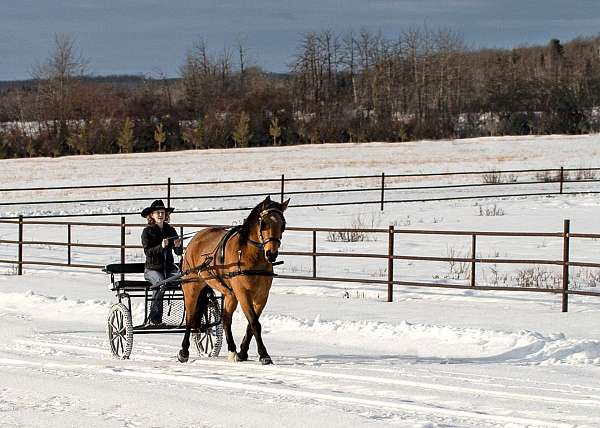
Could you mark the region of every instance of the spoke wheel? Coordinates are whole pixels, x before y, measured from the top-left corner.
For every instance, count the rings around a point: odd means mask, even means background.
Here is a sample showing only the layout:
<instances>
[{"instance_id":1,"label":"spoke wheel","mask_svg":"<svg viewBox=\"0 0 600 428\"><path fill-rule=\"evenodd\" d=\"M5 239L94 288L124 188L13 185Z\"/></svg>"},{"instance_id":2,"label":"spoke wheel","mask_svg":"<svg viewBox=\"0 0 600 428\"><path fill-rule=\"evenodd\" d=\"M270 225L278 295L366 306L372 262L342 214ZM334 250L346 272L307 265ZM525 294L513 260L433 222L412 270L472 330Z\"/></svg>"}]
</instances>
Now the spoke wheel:
<instances>
[{"instance_id":1,"label":"spoke wheel","mask_svg":"<svg viewBox=\"0 0 600 428\"><path fill-rule=\"evenodd\" d=\"M223 339L223 328L221 316L221 309L217 299L209 299L205 310L201 319L201 325L198 332L193 334L193 340L200 356L209 358L218 356L220 352Z\"/></svg>"},{"instance_id":2,"label":"spoke wheel","mask_svg":"<svg viewBox=\"0 0 600 428\"><path fill-rule=\"evenodd\" d=\"M120 302L112 305L109 311L107 322L107 331L111 352L114 357L120 359L128 359L131 353L133 345L133 328L131 314L126 306Z\"/></svg>"}]
</instances>

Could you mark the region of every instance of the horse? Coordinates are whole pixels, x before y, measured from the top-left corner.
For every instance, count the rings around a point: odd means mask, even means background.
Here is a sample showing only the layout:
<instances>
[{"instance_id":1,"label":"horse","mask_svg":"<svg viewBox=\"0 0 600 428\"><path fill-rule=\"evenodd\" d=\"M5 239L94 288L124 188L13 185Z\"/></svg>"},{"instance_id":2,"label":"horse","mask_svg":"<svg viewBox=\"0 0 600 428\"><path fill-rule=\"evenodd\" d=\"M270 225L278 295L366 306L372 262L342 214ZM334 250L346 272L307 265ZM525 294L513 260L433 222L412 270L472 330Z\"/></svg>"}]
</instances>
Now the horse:
<instances>
[{"instance_id":1,"label":"horse","mask_svg":"<svg viewBox=\"0 0 600 428\"><path fill-rule=\"evenodd\" d=\"M217 227L204 229L196 233L187 245L182 264L182 286L186 316L186 329L177 360L183 363L188 361L191 329L199 325L199 318L206 303L206 286L219 291L224 295L223 312L223 324L228 350L228 360L234 362L247 360L249 347L252 337L256 339L259 361L264 365L273 363L262 340L259 318L266 304L273 279L273 265L276 261L286 223L284 213L288 206L289 199L282 203L274 202L268 195L264 200L254 207L241 226L237 226L230 229ZM238 301L248 322L245 335L240 345L240 351L236 353L236 347L231 328L233 314L237 308Z\"/></svg>"}]
</instances>

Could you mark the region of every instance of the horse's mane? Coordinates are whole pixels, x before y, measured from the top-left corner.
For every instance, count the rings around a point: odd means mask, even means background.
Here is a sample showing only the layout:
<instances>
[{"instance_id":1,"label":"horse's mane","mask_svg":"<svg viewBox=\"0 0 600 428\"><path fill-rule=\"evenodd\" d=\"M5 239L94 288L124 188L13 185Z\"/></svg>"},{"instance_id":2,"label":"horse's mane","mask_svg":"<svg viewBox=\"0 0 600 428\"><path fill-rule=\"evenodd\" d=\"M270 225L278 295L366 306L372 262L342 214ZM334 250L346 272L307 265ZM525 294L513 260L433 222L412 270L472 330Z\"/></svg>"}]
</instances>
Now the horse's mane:
<instances>
[{"instance_id":1,"label":"horse's mane","mask_svg":"<svg viewBox=\"0 0 600 428\"><path fill-rule=\"evenodd\" d=\"M241 239L241 243L244 245L249 238L251 231L252 226L258 222L260 214L263 210L263 202L261 202L256 206L254 207L241 226L239 233ZM277 208L281 209L281 205L277 202L271 200L267 208L265 209L273 208Z\"/></svg>"}]
</instances>

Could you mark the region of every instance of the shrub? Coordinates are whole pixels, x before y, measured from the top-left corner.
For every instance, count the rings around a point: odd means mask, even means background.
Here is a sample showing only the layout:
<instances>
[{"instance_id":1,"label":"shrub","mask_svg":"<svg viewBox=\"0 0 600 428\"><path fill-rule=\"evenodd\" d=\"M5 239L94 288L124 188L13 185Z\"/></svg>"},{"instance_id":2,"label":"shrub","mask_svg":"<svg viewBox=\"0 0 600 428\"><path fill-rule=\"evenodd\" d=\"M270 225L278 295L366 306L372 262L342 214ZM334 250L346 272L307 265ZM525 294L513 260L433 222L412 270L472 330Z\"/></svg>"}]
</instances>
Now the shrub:
<instances>
[{"instance_id":1,"label":"shrub","mask_svg":"<svg viewBox=\"0 0 600 428\"><path fill-rule=\"evenodd\" d=\"M574 172L575 176L573 177L577 180L592 180L598 178L598 176L597 171L589 169L578 169Z\"/></svg>"},{"instance_id":2,"label":"shrub","mask_svg":"<svg viewBox=\"0 0 600 428\"><path fill-rule=\"evenodd\" d=\"M479 206L479 216L504 216L505 214L504 210L496 205L495 203L493 206L486 207L484 208L483 206Z\"/></svg>"},{"instance_id":3,"label":"shrub","mask_svg":"<svg viewBox=\"0 0 600 428\"><path fill-rule=\"evenodd\" d=\"M514 278L517 286L527 288L544 288L548 289L559 288L562 283L562 279L561 275L547 270L540 266L533 266L535 267L518 270Z\"/></svg>"},{"instance_id":4,"label":"shrub","mask_svg":"<svg viewBox=\"0 0 600 428\"><path fill-rule=\"evenodd\" d=\"M449 279L453 279L457 280L461 279L468 280L471 278L471 270L470 263L466 262L450 260L448 261L449 267L448 273L444 275L444 278ZM452 259L457 258L468 258L469 256L460 252L453 247L447 247L447 257Z\"/></svg>"},{"instance_id":5,"label":"shrub","mask_svg":"<svg viewBox=\"0 0 600 428\"><path fill-rule=\"evenodd\" d=\"M490 184L497 184L502 182L501 173L497 171L491 171L488 173L483 174L482 179L483 183Z\"/></svg>"},{"instance_id":6,"label":"shrub","mask_svg":"<svg viewBox=\"0 0 600 428\"><path fill-rule=\"evenodd\" d=\"M360 229L372 229L377 226L377 222L374 216L372 214L369 220L365 219L359 214L352 220L352 225L348 230L342 231L328 232L327 241L332 242L351 242L372 241L376 240L374 236Z\"/></svg>"},{"instance_id":7,"label":"shrub","mask_svg":"<svg viewBox=\"0 0 600 428\"><path fill-rule=\"evenodd\" d=\"M491 171L482 175L482 179L483 183L490 184L510 183L514 183L518 181L518 176L514 174L504 175L499 171Z\"/></svg>"}]
</instances>

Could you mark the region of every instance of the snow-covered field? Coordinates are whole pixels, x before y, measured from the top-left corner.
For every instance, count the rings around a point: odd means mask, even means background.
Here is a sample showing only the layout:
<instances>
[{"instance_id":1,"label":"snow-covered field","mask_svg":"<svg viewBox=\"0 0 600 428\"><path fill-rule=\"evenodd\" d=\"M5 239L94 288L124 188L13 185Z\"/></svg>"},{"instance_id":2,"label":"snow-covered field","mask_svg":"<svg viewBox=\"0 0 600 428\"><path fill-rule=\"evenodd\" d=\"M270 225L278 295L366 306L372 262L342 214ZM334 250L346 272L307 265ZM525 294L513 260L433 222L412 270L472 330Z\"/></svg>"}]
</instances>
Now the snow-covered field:
<instances>
[{"instance_id":1,"label":"snow-covered field","mask_svg":"<svg viewBox=\"0 0 600 428\"><path fill-rule=\"evenodd\" d=\"M13 265L0 264L0 426L374 426L441 427L600 426L600 298L571 296L569 313L560 313L560 297L549 294L396 287L394 303L384 303L385 289L380 286L276 279L262 320L264 340L276 365L259 366L253 345L249 363L228 363L224 356L209 360L192 357L189 364L176 363L180 335L136 335L131 360L121 362L110 357L105 331L107 311L113 298L103 272L27 265L23 276L17 276ZM160 181L192 181L332 175L457 171L464 170L600 166L600 136L553 137L499 138L394 144L332 145L236 150L12 160L0 161L0 185L4 188ZM593 195L389 204L382 214L377 205L288 209L286 215L289 226L350 226L359 218L369 226L413 229L560 232L567 217L576 232L600 233L599 200ZM553 238L488 238L477 240L481 257L561 259L562 240ZM469 239L397 235L396 252L415 255L468 254ZM386 260L318 259L320 275L386 278ZM447 263L395 262L396 280L457 281ZM356 243L328 241L324 233L317 244L320 251L386 253L386 237ZM176 214L172 222L230 224L242 220L244 212ZM478 272L480 284L511 284L525 266L490 266ZM73 262L103 264L118 260L118 250L82 249L73 251ZM75 241L119 243L116 228L73 229ZM597 263L600 253L598 240L572 240L571 259ZM65 248L42 245L26 248L25 258L65 261ZM64 227L27 226L25 239L65 240ZM311 251L310 234L286 231L284 251ZM280 272L309 275L312 259L286 256ZM595 289L597 271L571 268L576 287ZM223 201L178 200L173 204L180 209L220 207ZM237 313L233 330L239 343L246 325L242 315ZM0 259L16 259L15 245L1 244ZM0 225L0 239L15 239L15 225ZM30 214L61 211L58 206L31 207ZM496 205L504 214L486 217L479 212ZM55 197L74 199L87 193L57 192ZM130 261L142 261L140 250L131 250L127 256ZM128 245L140 243L136 229L127 238ZM547 278L556 278L561 269L547 268ZM18 197L14 193L0 192L3 201ZM128 221L142 225L142 217L129 217ZM251 198L246 204L255 205L261 198ZM325 202L341 198L327 195ZM0 215L15 214L8 208ZM118 220L105 216L100 221Z\"/></svg>"}]
</instances>

